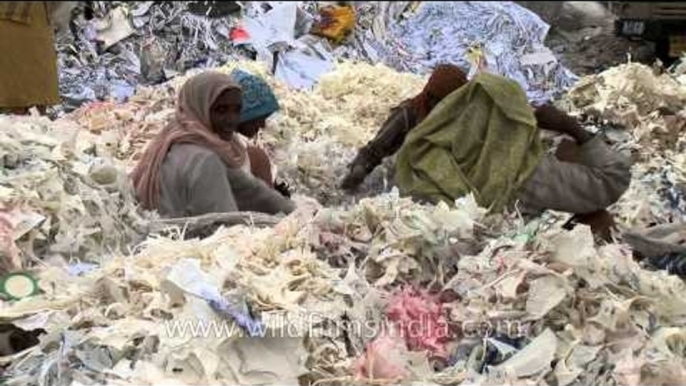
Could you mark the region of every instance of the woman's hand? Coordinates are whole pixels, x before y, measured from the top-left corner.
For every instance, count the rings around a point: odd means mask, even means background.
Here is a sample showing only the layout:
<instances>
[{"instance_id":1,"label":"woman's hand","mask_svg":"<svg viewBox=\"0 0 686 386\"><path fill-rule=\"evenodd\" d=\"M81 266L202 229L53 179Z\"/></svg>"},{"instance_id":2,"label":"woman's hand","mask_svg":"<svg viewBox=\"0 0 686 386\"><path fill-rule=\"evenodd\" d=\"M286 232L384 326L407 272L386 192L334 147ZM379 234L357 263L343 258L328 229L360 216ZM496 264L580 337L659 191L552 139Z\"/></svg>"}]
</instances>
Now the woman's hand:
<instances>
[{"instance_id":1,"label":"woman's hand","mask_svg":"<svg viewBox=\"0 0 686 386\"><path fill-rule=\"evenodd\" d=\"M286 182L282 181L280 182L276 182L274 185L274 189L278 192L285 197L290 198L291 198L292 194L289 186Z\"/></svg>"},{"instance_id":2,"label":"woman's hand","mask_svg":"<svg viewBox=\"0 0 686 386\"><path fill-rule=\"evenodd\" d=\"M342 189L348 192L352 192L356 190L359 185L363 182L367 174L366 169L363 165L353 164L349 171L344 178L341 184Z\"/></svg>"},{"instance_id":3,"label":"woman's hand","mask_svg":"<svg viewBox=\"0 0 686 386\"><path fill-rule=\"evenodd\" d=\"M582 128L580 124L575 118L570 116L566 113L558 109L552 105L548 104L539 107L535 109L535 115L537 123L540 128L559 133L568 135L575 139L579 144L583 144L593 138L593 135Z\"/></svg>"},{"instance_id":4,"label":"woman's hand","mask_svg":"<svg viewBox=\"0 0 686 386\"><path fill-rule=\"evenodd\" d=\"M567 118L572 118L552 105L547 104L537 107L535 110L535 116L539 127L551 131L563 134L567 133L566 129L569 123Z\"/></svg>"}]
</instances>

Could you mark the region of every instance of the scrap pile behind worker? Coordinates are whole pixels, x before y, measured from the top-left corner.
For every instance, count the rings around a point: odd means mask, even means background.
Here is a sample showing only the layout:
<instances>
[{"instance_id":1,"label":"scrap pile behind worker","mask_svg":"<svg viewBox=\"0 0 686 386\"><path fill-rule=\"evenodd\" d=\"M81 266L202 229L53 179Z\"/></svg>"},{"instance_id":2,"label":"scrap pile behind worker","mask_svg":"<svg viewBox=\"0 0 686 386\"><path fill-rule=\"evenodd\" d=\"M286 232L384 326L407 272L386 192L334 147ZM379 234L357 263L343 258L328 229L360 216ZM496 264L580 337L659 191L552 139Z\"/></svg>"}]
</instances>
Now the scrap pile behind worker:
<instances>
[{"instance_id":1,"label":"scrap pile behind worker","mask_svg":"<svg viewBox=\"0 0 686 386\"><path fill-rule=\"evenodd\" d=\"M173 119L148 147L132 175L138 198L145 209L157 209L164 217L183 217L214 213L242 211L253 211L271 214L290 213L295 207L293 202L273 188L273 179L266 154L255 149L249 151L245 140L241 140L237 131L241 122L241 114L245 114L241 88L229 75L213 72L206 72L195 76L186 82L179 93L175 115ZM274 100L268 103L272 108L261 110L259 114L243 122L243 130L258 128L263 124L253 120L267 117L278 107ZM239 75L238 82L248 86L245 90L249 105L255 91ZM260 155L251 157L252 153Z\"/></svg>"},{"instance_id":2,"label":"scrap pile behind worker","mask_svg":"<svg viewBox=\"0 0 686 386\"><path fill-rule=\"evenodd\" d=\"M353 190L382 159L400 150L396 162L396 183L404 195L431 202L444 201L451 203L465 194L474 193L481 205L495 211L510 208L518 201L521 212L534 215L548 209L578 214L597 212L616 202L629 186L631 174L629 158L612 151L603 141L584 130L576 120L548 104L534 109L528 103L521 87L515 82L496 75L481 74L468 83L465 74L453 66L440 66L434 72L423 92L394 111L377 136L359 152L343 182L343 188ZM539 128L566 134L575 139L578 145L578 163L566 162L552 156L544 155L540 139Z\"/></svg>"},{"instance_id":3,"label":"scrap pile behind worker","mask_svg":"<svg viewBox=\"0 0 686 386\"><path fill-rule=\"evenodd\" d=\"M58 86L57 59L53 39L53 31L49 21L50 11L55 7L45 2L0 2L0 71L0 113L26 113L29 108L35 106L42 108L60 103Z\"/></svg>"}]
</instances>

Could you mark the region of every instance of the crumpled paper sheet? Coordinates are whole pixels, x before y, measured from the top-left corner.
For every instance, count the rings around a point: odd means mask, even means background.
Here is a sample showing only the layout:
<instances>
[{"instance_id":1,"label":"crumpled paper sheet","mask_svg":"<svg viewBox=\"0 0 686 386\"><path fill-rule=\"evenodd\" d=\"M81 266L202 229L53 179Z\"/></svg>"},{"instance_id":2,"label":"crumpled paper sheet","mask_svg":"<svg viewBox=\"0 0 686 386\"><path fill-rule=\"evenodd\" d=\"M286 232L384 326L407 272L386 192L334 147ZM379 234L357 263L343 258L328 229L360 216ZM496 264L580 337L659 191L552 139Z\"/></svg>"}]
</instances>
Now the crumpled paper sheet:
<instances>
[{"instance_id":1,"label":"crumpled paper sheet","mask_svg":"<svg viewBox=\"0 0 686 386\"><path fill-rule=\"evenodd\" d=\"M511 358L497 367L496 370L513 373L517 377L524 377L536 375L544 371L551 371L550 364L554 358L557 347L557 338L551 330L546 329L542 334L538 336L528 345L525 348L518 352Z\"/></svg>"},{"instance_id":2,"label":"crumpled paper sheet","mask_svg":"<svg viewBox=\"0 0 686 386\"><path fill-rule=\"evenodd\" d=\"M129 22L129 21L122 8L121 7L113 10L105 19L98 23L96 23L96 28L98 32L97 39L103 42L103 49L107 49L118 42L132 35L135 31Z\"/></svg>"},{"instance_id":3,"label":"crumpled paper sheet","mask_svg":"<svg viewBox=\"0 0 686 386\"><path fill-rule=\"evenodd\" d=\"M165 284L169 283L178 291L183 291L206 301L210 306L215 311L231 318L251 336L256 336L263 332L263 327L259 322L254 320L249 314L238 305L233 304L222 296L218 288L219 283L211 283L211 279L205 275L200 268L197 260L184 259L176 263L169 274L166 279ZM182 296L177 293L176 297Z\"/></svg>"},{"instance_id":4,"label":"crumpled paper sheet","mask_svg":"<svg viewBox=\"0 0 686 386\"><path fill-rule=\"evenodd\" d=\"M249 4L240 25L246 36L233 41L237 44L248 44L256 53L257 60L265 64L267 68L274 68L275 77L294 89L310 89L319 79L321 75L331 70L334 66L334 59L330 52L331 48L327 42L310 35L302 35L312 16L303 10L304 2L271 2L272 8L266 11L261 7L259 3ZM278 58L275 62L274 54L278 54Z\"/></svg>"},{"instance_id":5,"label":"crumpled paper sheet","mask_svg":"<svg viewBox=\"0 0 686 386\"><path fill-rule=\"evenodd\" d=\"M96 156L94 151L98 146L99 139L68 121L52 122L45 118L0 116L0 156L3 166L0 176L0 199L3 203L4 217L8 216L13 230L13 242L21 246L21 258L26 263L33 259L57 254L68 261L83 259L98 262L108 254L125 251L133 243L138 242L145 219L150 215L139 212L129 183L123 169L115 160Z\"/></svg>"},{"instance_id":6,"label":"crumpled paper sheet","mask_svg":"<svg viewBox=\"0 0 686 386\"><path fill-rule=\"evenodd\" d=\"M560 64L552 53L543 43L550 27L534 13L513 2L423 2L414 13L408 12L405 19L391 22L387 27L390 31L384 45L383 61L396 69L422 74L429 72L436 64L447 63L455 64L467 70L477 66L477 62L470 62L468 53L475 49L481 53L480 61L488 71L506 76L518 82L526 92L530 100L538 104L551 100L573 85L578 78Z\"/></svg>"},{"instance_id":7,"label":"crumpled paper sheet","mask_svg":"<svg viewBox=\"0 0 686 386\"><path fill-rule=\"evenodd\" d=\"M42 222L45 218L35 213L26 213L16 210L0 209L0 255L2 259L0 262L0 271L5 273L18 271L22 269L24 264L20 256L20 250L15 242L24 235L28 231Z\"/></svg>"}]
</instances>

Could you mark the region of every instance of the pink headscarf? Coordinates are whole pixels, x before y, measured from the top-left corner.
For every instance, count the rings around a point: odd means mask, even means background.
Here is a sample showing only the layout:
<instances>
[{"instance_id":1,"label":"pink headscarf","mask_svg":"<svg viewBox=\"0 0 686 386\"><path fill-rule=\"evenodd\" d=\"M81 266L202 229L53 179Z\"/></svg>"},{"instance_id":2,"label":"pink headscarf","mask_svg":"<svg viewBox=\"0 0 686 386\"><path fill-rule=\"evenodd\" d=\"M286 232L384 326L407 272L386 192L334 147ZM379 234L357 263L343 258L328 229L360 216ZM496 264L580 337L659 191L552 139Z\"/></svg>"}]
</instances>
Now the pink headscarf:
<instances>
[{"instance_id":1,"label":"pink headscarf","mask_svg":"<svg viewBox=\"0 0 686 386\"><path fill-rule=\"evenodd\" d=\"M225 91L231 89L240 90L240 86L232 81L228 75L216 72L204 72L189 79L183 86L179 93L175 116L149 145L132 174L133 183L139 200L144 208L149 210L156 209L159 203L160 189L161 167L168 152L173 145L178 143L195 144L206 147L215 152L230 167L237 168L244 164L247 156L247 151L241 142L234 136L228 141L221 138L212 129L210 114L211 107L220 95Z\"/></svg>"}]
</instances>

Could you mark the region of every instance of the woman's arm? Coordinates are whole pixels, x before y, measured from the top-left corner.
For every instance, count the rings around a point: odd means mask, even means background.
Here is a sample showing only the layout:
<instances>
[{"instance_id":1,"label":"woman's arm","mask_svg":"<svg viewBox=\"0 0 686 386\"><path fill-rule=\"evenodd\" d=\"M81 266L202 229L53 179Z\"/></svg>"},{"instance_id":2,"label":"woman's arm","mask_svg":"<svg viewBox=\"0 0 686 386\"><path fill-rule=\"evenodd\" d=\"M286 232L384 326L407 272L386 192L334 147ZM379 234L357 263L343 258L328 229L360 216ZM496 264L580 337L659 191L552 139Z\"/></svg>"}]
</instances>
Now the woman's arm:
<instances>
[{"instance_id":1,"label":"woman's arm","mask_svg":"<svg viewBox=\"0 0 686 386\"><path fill-rule=\"evenodd\" d=\"M230 184L236 201L241 211L251 211L272 214L276 214L281 213L288 214L295 210L295 206L294 202L280 194L278 191L268 186L265 182L238 168L231 168L227 170L228 179Z\"/></svg>"},{"instance_id":2,"label":"woman's arm","mask_svg":"<svg viewBox=\"0 0 686 386\"><path fill-rule=\"evenodd\" d=\"M535 108L535 115L538 125L540 128L568 135L574 138L579 144L583 144L591 140L595 136L582 128L578 121L564 112L551 105L544 105Z\"/></svg>"},{"instance_id":3,"label":"woman's arm","mask_svg":"<svg viewBox=\"0 0 686 386\"><path fill-rule=\"evenodd\" d=\"M416 124L416 120L410 109L405 106L401 106L393 110L391 114L375 137L359 151L356 157L349 166L349 172L345 177L342 184L342 188L348 190L353 190L363 182L364 178L376 168L385 158L394 154L400 149L408 133Z\"/></svg>"},{"instance_id":4,"label":"woman's arm","mask_svg":"<svg viewBox=\"0 0 686 386\"><path fill-rule=\"evenodd\" d=\"M225 173L226 167L220 157L213 153L206 153L193 158L189 169L188 182L186 188L186 196L187 207L185 211L189 216L193 216L212 213L234 212L239 210L227 174Z\"/></svg>"}]
</instances>

